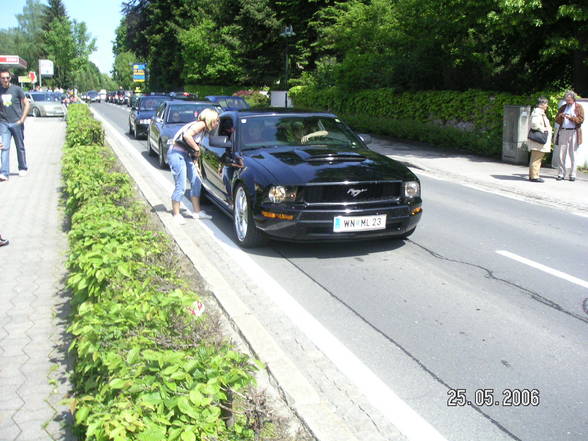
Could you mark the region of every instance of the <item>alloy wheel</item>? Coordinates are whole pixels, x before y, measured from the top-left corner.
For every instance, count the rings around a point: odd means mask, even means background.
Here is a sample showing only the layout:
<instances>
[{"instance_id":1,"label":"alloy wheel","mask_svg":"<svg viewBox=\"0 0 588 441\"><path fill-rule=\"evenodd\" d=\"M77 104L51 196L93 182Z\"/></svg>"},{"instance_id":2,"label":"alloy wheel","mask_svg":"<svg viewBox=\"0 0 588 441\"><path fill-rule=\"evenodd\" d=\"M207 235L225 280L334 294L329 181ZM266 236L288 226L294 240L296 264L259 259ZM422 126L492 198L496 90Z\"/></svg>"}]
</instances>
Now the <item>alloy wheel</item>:
<instances>
[{"instance_id":1,"label":"alloy wheel","mask_svg":"<svg viewBox=\"0 0 588 441\"><path fill-rule=\"evenodd\" d=\"M234 221L236 234L239 241L242 242L246 239L247 235L248 223L248 208L247 197L244 190L242 186L239 186L236 193L235 197L234 212Z\"/></svg>"}]
</instances>

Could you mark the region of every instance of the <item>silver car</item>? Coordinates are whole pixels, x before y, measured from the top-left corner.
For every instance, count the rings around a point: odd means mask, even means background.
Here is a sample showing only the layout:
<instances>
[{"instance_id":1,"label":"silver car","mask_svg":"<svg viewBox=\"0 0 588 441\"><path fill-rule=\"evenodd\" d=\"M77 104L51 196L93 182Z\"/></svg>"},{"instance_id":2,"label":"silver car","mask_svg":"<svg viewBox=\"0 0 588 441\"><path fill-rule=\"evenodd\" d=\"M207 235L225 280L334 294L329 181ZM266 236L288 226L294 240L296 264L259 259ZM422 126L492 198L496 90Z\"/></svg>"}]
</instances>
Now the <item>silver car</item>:
<instances>
[{"instance_id":1,"label":"silver car","mask_svg":"<svg viewBox=\"0 0 588 441\"><path fill-rule=\"evenodd\" d=\"M61 101L61 94L52 92L30 92L24 94L29 100L31 104L29 114L35 117L44 116L64 116L65 113L64 106Z\"/></svg>"}]
</instances>

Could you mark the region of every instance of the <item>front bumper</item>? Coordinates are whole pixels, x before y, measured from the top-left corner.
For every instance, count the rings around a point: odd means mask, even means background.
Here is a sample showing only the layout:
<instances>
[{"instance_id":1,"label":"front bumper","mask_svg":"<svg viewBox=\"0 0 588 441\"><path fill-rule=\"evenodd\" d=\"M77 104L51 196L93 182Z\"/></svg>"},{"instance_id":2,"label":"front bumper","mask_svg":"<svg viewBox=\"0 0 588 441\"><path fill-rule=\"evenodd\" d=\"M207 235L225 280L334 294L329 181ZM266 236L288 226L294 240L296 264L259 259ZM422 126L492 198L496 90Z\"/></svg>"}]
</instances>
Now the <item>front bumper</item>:
<instances>
[{"instance_id":1,"label":"front bumper","mask_svg":"<svg viewBox=\"0 0 588 441\"><path fill-rule=\"evenodd\" d=\"M137 122L135 125L136 131L138 135L147 135L149 125L147 124Z\"/></svg>"},{"instance_id":2,"label":"front bumper","mask_svg":"<svg viewBox=\"0 0 588 441\"><path fill-rule=\"evenodd\" d=\"M421 207L421 199L408 203L375 207L326 207L307 209L286 208L278 204L265 203L261 205L261 211L284 214L293 216L293 220L286 220L266 217L259 213L254 216L257 227L271 237L279 240L296 241L336 241L361 240L384 237L400 237L414 229L420 220L422 214ZM386 214L386 224L384 229L377 230L350 232L334 232L334 217L339 216L361 216L382 215Z\"/></svg>"}]
</instances>

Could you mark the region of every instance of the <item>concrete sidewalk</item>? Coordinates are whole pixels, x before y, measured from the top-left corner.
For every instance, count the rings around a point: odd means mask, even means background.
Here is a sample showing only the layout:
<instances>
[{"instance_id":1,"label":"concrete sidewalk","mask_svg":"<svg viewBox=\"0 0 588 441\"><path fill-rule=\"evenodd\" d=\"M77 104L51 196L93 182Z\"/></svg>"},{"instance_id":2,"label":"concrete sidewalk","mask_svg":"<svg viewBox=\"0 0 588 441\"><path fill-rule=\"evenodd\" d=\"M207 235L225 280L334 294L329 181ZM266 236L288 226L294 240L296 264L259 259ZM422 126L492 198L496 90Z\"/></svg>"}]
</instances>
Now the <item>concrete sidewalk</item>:
<instances>
[{"instance_id":1,"label":"concrete sidewalk","mask_svg":"<svg viewBox=\"0 0 588 441\"><path fill-rule=\"evenodd\" d=\"M471 186L482 190L565 209L579 214L588 215L588 175L579 171L576 182L556 181L557 170L545 166L541 168L541 177L546 181L542 183L533 183L528 180L528 166L508 164L500 161L473 155L451 152L418 143L401 142L375 136L369 148L406 164L418 175L422 173L437 178Z\"/></svg>"},{"instance_id":2,"label":"concrete sidewalk","mask_svg":"<svg viewBox=\"0 0 588 441\"><path fill-rule=\"evenodd\" d=\"M10 240L10 244L0 249L0 441L26 441L71 440L68 406L61 403L70 389L66 374L67 362L67 296L64 289L66 238L63 213L60 207L61 187L60 173L62 149L65 133L65 122L59 119L39 118L28 118L25 124L25 141L29 174L25 177L19 177L14 143L11 152L11 173L9 181L0 183L0 234Z\"/></svg>"}]
</instances>

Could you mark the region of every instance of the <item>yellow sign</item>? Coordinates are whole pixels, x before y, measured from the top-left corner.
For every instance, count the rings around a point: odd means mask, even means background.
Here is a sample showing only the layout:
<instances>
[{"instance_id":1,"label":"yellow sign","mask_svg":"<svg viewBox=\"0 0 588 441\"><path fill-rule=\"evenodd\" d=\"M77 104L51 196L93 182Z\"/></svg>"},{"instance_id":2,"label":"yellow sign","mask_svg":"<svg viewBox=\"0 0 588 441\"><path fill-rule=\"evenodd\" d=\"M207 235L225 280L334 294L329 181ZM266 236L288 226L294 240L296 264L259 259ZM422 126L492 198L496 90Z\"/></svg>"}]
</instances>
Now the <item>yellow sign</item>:
<instances>
[{"instance_id":1,"label":"yellow sign","mask_svg":"<svg viewBox=\"0 0 588 441\"><path fill-rule=\"evenodd\" d=\"M28 76L18 76L18 82L21 83L30 83L31 81L30 77Z\"/></svg>"}]
</instances>

